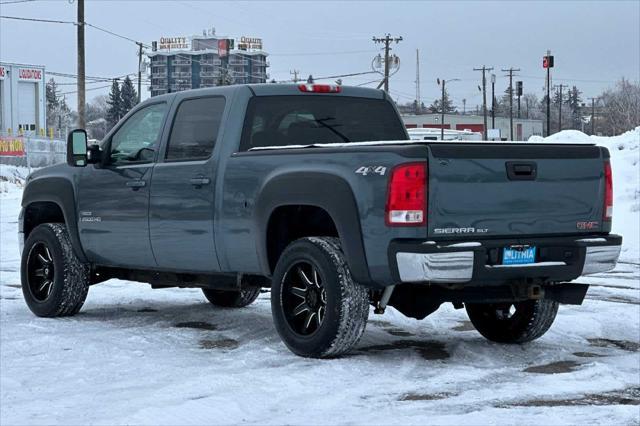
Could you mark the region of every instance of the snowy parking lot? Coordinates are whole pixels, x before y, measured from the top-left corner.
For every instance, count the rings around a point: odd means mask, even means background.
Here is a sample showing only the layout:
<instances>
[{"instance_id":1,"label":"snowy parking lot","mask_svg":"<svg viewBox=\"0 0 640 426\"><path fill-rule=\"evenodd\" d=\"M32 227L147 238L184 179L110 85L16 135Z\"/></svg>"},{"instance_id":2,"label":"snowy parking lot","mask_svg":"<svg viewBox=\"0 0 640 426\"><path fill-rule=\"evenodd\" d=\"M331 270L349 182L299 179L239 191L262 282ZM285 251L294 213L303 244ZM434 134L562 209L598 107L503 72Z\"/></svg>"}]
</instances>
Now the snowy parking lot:
<instances>
[{"instance_id":1,"label":"snowy parking lot","mask_svg":"<svg viewBox=\"0 0 640 426\"><path fill-rule=\"evenodd\" d=\"M254 305L236 310L211 307L199 290L185 289L152 290L148 285L115 280L91 288L82 312L73 318L51 319L36 318L25 305L20 287L17 224L21 193L20 185L0 181L0 234L0 424L368 424L567 424L640 424L640 267L638 259L637 161L631 166L619 166L621 179L616 182L616 210L624 219L613 227L636 235L626 239L622 260L614 271L578 279L592 285L583 306L561 306L557 319L548 334L530 344L509 346L488 342L473 329L464 311L446 305L422 322L405 318L391 308L382 316L372 314L364 336L352 354L336 360L303 359L291 354L280 340L272 323L268 292L263 293ZM636 130L635 152L623 158L638 156Z\"/></svg>"}]
</instances>

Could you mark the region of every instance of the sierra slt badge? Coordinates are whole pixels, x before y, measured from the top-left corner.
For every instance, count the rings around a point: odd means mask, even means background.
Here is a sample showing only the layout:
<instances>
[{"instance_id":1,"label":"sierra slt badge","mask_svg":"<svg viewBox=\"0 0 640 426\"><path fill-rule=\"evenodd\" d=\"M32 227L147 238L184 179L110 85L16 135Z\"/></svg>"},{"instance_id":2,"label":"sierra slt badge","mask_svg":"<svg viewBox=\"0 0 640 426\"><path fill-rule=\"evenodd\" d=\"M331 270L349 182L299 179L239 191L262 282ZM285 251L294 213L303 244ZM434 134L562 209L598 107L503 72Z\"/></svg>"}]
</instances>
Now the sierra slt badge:
<instances>
[{"instance_id":1,"label":"sierra slt badge","mask_svg":"<svg viewBox=\"0 0 640 426\"><path fill-rule=\"evenodd\" d=\"M470 234L487 233L489 229L485 228L465 227L450 227L446 228L434 228L434 234Z\"/></svg>"},{"instance_id":2,"label":"sierra slt badge","mask_svg":"<svg viewBox=\"0 0 640 426\"><path fill-rule=\"evenodd\" d=\"M599 227L599 222L597 221L578 221L576 225L578 230L589 230L598 229Z\"/></svg>"}]
</instances>

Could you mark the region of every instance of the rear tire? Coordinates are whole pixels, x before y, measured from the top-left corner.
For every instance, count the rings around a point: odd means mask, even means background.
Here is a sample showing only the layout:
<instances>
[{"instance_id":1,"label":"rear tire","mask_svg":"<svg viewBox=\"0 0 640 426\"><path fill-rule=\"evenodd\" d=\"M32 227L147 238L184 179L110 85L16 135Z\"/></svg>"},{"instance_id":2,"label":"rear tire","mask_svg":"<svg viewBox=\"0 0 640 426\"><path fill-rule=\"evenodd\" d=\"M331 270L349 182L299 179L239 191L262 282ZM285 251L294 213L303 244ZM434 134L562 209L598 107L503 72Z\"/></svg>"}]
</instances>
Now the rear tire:
<instances>
[{"instance_id":1,"label":"rear tire","mask_svg":"<svg viewBox=\"0 0 640 426\"><path fill-rule=\"evenodd\" d=\"M271 303L275 326L282 340L291 351L303 357L324 358L336 357L346 353L356 344L364 332L369 314L369 293L367 289L353 281L338 239L325 237L312 237L296 240L285 249L277 263L272 280Z\"/></svg>"},{"instance_id":2,"label":"rear tire","mask_svg":"<svg viewBox=\"0 0 640 426\"><path fill-rule=\"evenodd\" d=\"M542 299L512 303L490 304L464 304L470 320L478 332L489 340L501 343L522 343L534 340L545 334L551 326L556 316L559 304L554 301Z\"/></svg>"},{"instance_id":3,"label":"rear tire","mask_svg":"<svg viewBox=\"0 0 640 426\"><path fill-rule=\"evenodd\" d=\"M232 308L240 308L245 307L251 304L256 300L260 293L260 287L249 287L241 289L240 291L223 290L203 289L202 290L205 296L210 303L216 306Z\"/></svg>"},{"instance_id":4,"label":"rear tire","mask_svg":"<svg viewBox=\"0 0 640 426\"><path fill-rule=\"evenodd\" d=\"M23 295L30 310L39 317L54 317L75 315L81 308L87 296L90 279L90 270L88 265L82 262L75 254L65 225L57 223L46 223L37 226L28 236L22 253L21 266L21 278Z\"/></svg>"}]
</instances>

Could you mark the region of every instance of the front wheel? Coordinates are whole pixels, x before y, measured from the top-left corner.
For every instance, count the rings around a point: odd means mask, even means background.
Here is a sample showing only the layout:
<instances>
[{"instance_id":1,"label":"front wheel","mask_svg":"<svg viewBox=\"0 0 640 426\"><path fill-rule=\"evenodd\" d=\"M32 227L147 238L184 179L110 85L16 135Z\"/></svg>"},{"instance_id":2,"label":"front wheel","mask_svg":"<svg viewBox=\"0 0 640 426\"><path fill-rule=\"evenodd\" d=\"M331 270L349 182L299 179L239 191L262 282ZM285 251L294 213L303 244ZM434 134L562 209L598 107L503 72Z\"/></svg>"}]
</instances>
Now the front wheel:
<instances>
[{"instance_id":1,"label":"front wheel","mask_svg":"<svg viewBox=\"0 0 640 426\"><path fill-rule=\"evenodd\" d=\"M76 314L81 308L87 296L90 277L88 265L82 263L75 254L65 225L57 223L46 223L38 226L31 232L26 242L22 253L21 270L22 291L26 302L30 310L37 316L44 317L69 316Z\"/></svg>"},{"instance_id":2,"label":"front wheel","mask_svg":"<svg viewBox=\"0 0 640 426\"><path fill-rule=\"evenodd\" d=\"M319 358L337 357L349 351L359 340L365 329L369 311L369 293L367 289L353 281L338 239L325 237L311 237L296 240L285 249L276 266L273 277L271 296L272 313L276 329L284 342L291 351L301 356Z\"/></svg>"},{"instance_id":3,"label":"front wheel","mask_svg":"<svg viewBox=\"0 0 640 426\"><path fill-rule=\"evenodd\" d=\"M556 316L559 304L554 301L543 299L539 300L530 300L512 303L484 304L465 304L470 321L479 333L489 340L501 343L522 343L534 340L545 334L551 326Z\"/></svg>"}]
</instances>

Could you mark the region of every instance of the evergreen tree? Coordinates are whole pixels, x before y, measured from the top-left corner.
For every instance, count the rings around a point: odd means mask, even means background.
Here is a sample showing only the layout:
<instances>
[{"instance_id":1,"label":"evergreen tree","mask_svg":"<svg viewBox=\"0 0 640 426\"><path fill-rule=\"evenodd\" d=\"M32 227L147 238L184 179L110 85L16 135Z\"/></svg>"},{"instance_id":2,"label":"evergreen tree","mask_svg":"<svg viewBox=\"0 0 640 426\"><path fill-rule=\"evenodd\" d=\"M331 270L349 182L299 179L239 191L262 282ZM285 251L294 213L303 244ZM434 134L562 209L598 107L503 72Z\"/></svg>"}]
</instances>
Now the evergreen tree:
<instances>
[{"instance_id":1,"label":"evergreen tree","mask_svg":"<svg viewBox=\"0 0 640 426\"><path fill-rule=\"evenodd\" d=\"M46 124L47 128L56 127L56 121L57 113L59 106L58 92L57 85L54 79L52 77L46 84Z\"/></svg>"},{"instance_id":2,"label":"evergreen tree","mask_svg":"<svg viewBox=\"0 0 640 426\"><path fill-rule=\"evenodd\" d=\"M107 103L108 105L107 113L107 117L108 128L111 129L120 119L123 116L122 111L122 99L119 85L117 80L113 80L111 89Z\"/></svg>"},{"instance_id":3,"label":"evergreen tree","mask_svg":"<svg viewBox=\"0 0 640 426\"><path fill-rule=\"evenodd\" d=\"M582 105L583 101L581 97L582 92L578 90L577 86L573 86L568 92L566 101L570 112L571 128L576 129L581 129L582 121Z\"/></svg>"},{"instance_id":4,"label":"evergreen tree","mask_svg":"<svg viewBox=\"0 0 640 426\"><path fill-rule=\"evenodd\" d=\"M444 109L445 113L452 113L456 111L456 109L452 102L450 98L447 90L445 88L444 97ZM442 97L440 97L432 102L432 103L428 108L431 113L441 113L442 111L441 105L442 101Z\"/></svg>"},{"instance_id":5,"label":"evergreen tree","mask_svg":"<svg viewBox=\"0 0 640 426\"><path fill-rule=\"evenodd\" d=\"M47 129L54 129L54 131L58 131L58 137L64 137L61 133L67 128L71 126L73 120L72 113L66 102L66 99L58 93L58 85L52 77L46 84L45 90L46 106L46 125Z\"/></svg>"},{"instance_id":6,"label":"evergreen tree","mask_svg":"<svg viewBox=\"0 0 640 426\"><path fill-rule=\"evenodd\" d=\"M138 96L133 84L129 76L126 76L123 82L122 86L120 90L121 104L121 117L127 114L138 102Z\"/></svg>"}]
</instances>

